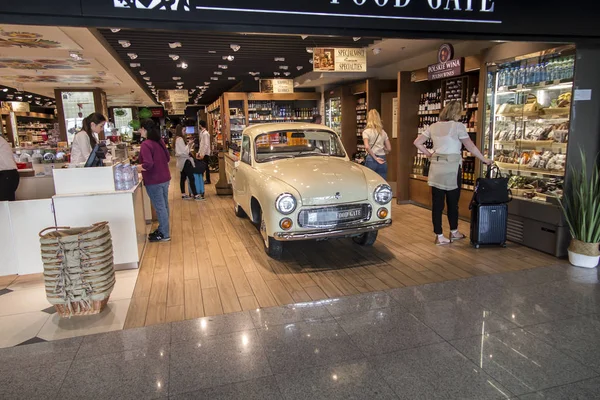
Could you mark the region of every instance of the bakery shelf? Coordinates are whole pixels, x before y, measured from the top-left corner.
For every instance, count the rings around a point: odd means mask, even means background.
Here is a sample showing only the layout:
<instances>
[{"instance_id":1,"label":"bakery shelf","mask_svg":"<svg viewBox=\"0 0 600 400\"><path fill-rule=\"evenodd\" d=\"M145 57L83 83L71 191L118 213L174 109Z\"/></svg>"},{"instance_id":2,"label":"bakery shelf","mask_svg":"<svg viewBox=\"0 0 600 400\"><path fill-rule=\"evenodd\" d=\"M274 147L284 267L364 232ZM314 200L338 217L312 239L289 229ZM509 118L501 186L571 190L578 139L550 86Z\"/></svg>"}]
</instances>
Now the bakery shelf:
<instances>
[{"instance_id":1,"label":"bakery shelf","mask_svg":"<svg viewBox=\"0 0 600 400\"><path fill-rule=\"evenodd\" d=\"M496 162L496 163L502 170L506 170L513 175L519 175L535 177L564 177L565 173L564 171L555 171L530 168L522 165L510 163Z\"/></svg>"}]
</instances>

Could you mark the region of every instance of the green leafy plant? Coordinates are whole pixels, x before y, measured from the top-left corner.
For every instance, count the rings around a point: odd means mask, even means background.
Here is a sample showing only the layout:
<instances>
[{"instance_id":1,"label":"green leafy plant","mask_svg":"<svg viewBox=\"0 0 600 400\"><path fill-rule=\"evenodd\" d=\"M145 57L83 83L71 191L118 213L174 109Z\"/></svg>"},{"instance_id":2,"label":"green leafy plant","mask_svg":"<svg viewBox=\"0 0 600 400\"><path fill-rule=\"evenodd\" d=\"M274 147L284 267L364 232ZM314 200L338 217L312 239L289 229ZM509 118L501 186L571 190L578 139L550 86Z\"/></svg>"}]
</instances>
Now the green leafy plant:
<instances>
[{"instance_id":1,"label":"green leafy plant","mask_svg":"<svg viewBox=\"0 0 600 400\"><path fill-rule=\"evenodd\" d=\"M129 126L136 131L140 129L141 125L140 121L136 119L129 122Z\"/></svg>"},{"instance_id":2,"label":"green leafy plant","mask_svg":"<svg viewBox=\"0 0 600 400\"><path fill-rule=\"evenodd\" d=\"M142 119L148 119L152 117L152 112L150 109L146 108L142 108L139 112L139 118Z\"/></svg>"},{"instance_id":3,"label":"green leafy plant","mask_svg":"<svg viewBox=\"0 0 600 400\"><path fill-rule=\"evenodd\" d=\"M600 243L600 170L596 161L590 177L586 171L587 160L584 152L580 150L583 169L570 168L570 172L571 178L570 183L571 191L565 193L559 203L563 211L572 236L575 239L585 243Z\"/></svg>"}]
</instances>

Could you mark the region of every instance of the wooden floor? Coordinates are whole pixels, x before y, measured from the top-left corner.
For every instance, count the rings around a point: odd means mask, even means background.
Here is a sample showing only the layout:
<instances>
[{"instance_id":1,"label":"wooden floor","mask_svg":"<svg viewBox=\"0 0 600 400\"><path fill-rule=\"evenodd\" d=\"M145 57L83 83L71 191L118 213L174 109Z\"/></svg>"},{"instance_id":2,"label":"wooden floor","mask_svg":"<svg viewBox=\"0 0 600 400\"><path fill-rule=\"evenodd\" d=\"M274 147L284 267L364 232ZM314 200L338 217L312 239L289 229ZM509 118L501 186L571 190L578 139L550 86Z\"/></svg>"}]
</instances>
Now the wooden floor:
<instances>
[{"instance_id":1,"label":"wooden floor","mask_svg":"<svg viewBox=\"0 0 600 400\"><path fill-rule=\"evenodd\" d=\"M378 240L373 248L363 248L346 239L317 242L303 242L289 243L281 261L272 260L264 254L261 236L249 220L235 218L231 197L220 197L215 194L213 185L207 186L207 198L205 202L182 201L179 194L178 177L175 173L171 186L171 217L172 241L167 243L149 243L146 249L125 325L130 328L273 306L324 299L414 285L531 268L552 264L557 259L512 243L505 249L500 248L472 249L467 240L443 247L434 246L429 211L412 205L393 205L393 226L380 232ZM468 233L468 223L461 222L460 230Z\"/></svg>"}]
</instances>

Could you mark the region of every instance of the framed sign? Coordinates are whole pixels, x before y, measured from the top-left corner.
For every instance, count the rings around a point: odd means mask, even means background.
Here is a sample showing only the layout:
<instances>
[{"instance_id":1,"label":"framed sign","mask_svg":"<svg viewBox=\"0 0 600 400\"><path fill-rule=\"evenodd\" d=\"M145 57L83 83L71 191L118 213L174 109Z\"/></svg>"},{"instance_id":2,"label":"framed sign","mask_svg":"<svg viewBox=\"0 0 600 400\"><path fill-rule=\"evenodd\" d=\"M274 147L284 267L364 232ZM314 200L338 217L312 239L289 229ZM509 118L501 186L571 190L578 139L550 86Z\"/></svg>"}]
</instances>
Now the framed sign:
<instances>
[{"instance_id":1,"label":"framed sign","mask_svg":"<svg viewBox=\"0 0 600 400\"><path fill-rule=\"evenodd\" d=\"M313 51L313 70L317 72L367 72L367 49L363 48L315 48Z\"/></svg>"},{"instance_id":2,"label":"framed sign","mask_svg":"<svg viewBox=\"0 0 600 400\"><path fill-rule=\"evenodd\" d=\"M164 103L168 102L175 103L187 103L189 99L189 95L187 90L158 90L158 98L159 102L163 102Z\"/></svg>"},{"instance_id":3,"label":"framed sign","mask_svg":"<svg viewBox=\"0 0 600 400\"><path fill-rule=\"evenodd\" d=\"M294 83L292 79L260 79L260 93L294 93Z\"/></svg>"}]
</instances>

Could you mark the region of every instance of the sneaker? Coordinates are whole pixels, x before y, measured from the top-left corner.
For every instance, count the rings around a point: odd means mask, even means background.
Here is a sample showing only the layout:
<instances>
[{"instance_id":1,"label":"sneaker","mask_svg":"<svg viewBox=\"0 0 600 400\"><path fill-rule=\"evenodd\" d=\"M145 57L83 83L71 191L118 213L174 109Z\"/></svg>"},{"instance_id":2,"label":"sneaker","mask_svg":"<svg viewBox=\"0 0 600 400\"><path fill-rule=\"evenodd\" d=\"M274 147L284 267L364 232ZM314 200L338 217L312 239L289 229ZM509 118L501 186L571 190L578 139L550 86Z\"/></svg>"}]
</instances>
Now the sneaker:
<instances>
[{"instance_id":1,"label":"sneaker","mask_svg":"<svg viewBox=\"0 0 600 400\"><path fill-rule=\"evenodd\" d=\"M155 236L159 233L158 229L152 232L148 235L149 238Z\"/></svg>"},{"instance_id":2,"label":"sneaker","mask_svg":"<svg viewBox=\"0 0 600 400\"><path fill-rule=\"evenodd\" d=\"M167 242L171 240L171 238L169 237L165 237L162 233L158 232L157 234L149 238L149 241L152 242Z\"/></svg>"},{"instance_id":3,"label":"sneaker","mask_svg":"<svg viewBox=\"0 0 600 400\"><path fill-rule=\"evenodd\" d=\"M206 200L204 195L203 194L201 195L197 195L193 198L197 201L202 201Z\"/></svg>"},{"instance_id":4,"label":"sneaker","mask_svg":"<svg viewBox=\"0 0 600 400\"><path fill-rule=\"evenodd\" d=\"M182 200L192 200L193 198L193 197L186 194L181 196Z\"/></svg>"}]
</instances>

